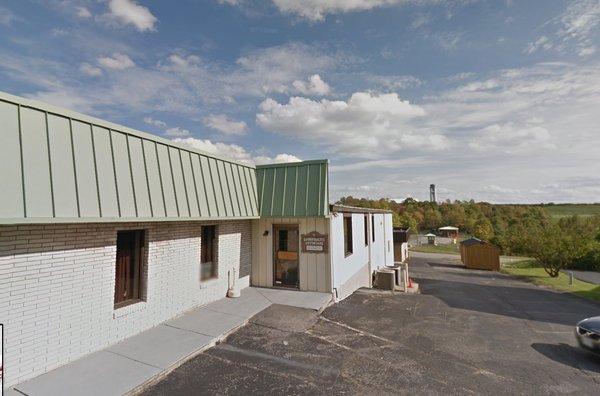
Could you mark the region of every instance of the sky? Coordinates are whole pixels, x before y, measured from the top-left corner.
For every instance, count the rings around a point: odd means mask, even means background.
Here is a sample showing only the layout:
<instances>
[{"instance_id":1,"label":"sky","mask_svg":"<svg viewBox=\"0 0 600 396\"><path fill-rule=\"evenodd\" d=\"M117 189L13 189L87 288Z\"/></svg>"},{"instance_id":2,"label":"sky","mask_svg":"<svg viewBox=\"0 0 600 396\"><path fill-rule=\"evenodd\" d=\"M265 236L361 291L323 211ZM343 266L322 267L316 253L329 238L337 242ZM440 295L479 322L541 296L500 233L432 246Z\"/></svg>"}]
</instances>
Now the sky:
<instances>
[{"instance_id":1,"label":"sky","mask_svg":"<svg viewBox=\"0 0 600 396\"><path fill-rule=\"evenodd\" d=\"M331 202L342 196L401 199L428 199L429 184L436 184L438 200L473 199L497 203L600 202L600 0L177 0L1 0L0 5L0 90L78 111L252 164L329 158Z\"/></svg>"}]
</instances>

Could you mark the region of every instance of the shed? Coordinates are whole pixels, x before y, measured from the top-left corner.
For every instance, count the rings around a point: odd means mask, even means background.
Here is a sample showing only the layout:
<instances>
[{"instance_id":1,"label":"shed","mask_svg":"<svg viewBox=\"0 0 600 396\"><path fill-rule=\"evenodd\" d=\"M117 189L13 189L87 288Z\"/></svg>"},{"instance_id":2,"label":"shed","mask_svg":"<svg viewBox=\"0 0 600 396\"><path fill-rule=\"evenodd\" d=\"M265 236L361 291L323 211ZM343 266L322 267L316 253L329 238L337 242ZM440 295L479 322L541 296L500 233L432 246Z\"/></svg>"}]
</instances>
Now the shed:
<instances>
[{"instance_id":1,"label":"shed","mask_svg":"<svg viewBox=\"0 0 600 396\"><path fill-rule=\"evenodd\" d=\"M432 233L429 233L424 236L428 239L427 240L428 244L432 245L436 245L436 235Z\"/></svg>"},{"instance_id":2,"label":"shed","mask_svg":"<svg viewBox=\"0 0 600 396\"><path fill-rule=\"evenodd\" d=\"M481 240L477 238L470 238L461 242L460 245L461 260L466 268L498 271L500 267L500 249L496 246L486 241Z\"/></svg>"},{"instance_id":3,"label":"shed","mask_svg":"<svg viewBox=\"0 0 600 396\"><path fill-rule=\"evenodd\" d=\"M458 227L450 226L446 226L438 228L439 235L443 237L452 238L454 239L458 238L459 229Z\"/></svg>"}]
</instances>

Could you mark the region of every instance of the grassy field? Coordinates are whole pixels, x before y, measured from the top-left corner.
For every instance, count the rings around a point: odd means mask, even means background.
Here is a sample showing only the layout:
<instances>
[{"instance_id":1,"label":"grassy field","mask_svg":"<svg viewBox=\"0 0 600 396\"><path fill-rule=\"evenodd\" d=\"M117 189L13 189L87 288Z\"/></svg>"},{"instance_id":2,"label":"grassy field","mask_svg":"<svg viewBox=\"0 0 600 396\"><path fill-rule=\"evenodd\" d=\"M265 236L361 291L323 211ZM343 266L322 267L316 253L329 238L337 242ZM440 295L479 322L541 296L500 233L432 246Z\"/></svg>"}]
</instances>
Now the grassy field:
<instances>
[{"instance_id":1,"label":"grassy field","mask_svg":"<svg viewBox=\"0 0 600 396\"><path fill-rule=\"evenodd\" d=\"M585 216L600 215L600 204L558 204L554 205L544 205L543 207L551 218L558 218L570 216L574 215Z\"/></svg>"},{"instance_id":2,"label":"grassy field","mask_svg":"<svg viewBox=\"0 0 600 396\"><path fill-rule=\"evenodd\" d=\"M446 253L459 254L459 244L452 244L442 245L444 244L436 245L432 245L424 244L410 247L410 251L429 253Z\"/></svg>"},{"instance_id":3,"label":"grassy field","mask_svg":"<svg viewBox=\"0 0 600 396\"><path fill-rule=\"evenodd\" d=\"M570 292L585 298L595 301L600 301L600 286L592 284L575 279L573 279L573 284L569 286L569 278L567 274L561 273L556 278L552 278L533 260L529 259L508 264L504 264L501 271L505 273L518 276L536 284L547 286L562 291Z\"/></svg>"}]
</instances>

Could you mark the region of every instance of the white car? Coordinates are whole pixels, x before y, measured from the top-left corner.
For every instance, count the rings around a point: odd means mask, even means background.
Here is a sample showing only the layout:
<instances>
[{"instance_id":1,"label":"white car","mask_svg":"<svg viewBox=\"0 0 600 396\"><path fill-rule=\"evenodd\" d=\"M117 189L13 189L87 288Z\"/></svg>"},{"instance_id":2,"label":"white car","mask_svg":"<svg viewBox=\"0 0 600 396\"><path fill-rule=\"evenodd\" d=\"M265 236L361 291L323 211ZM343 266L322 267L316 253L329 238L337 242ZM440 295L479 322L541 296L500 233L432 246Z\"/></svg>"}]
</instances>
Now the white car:
<instances>
[{"instance_id":1,"label":"white car","mask_svg":"<svg viewBox=\"0 0 600 396\"><path fill-rule=\"evenodd\" d=\"M600 353L600 316L597 316L584 319L578 323L577 322L575 333L576 338L580 346L583 348L596 353Z\"/></svg>"}]
</instances>

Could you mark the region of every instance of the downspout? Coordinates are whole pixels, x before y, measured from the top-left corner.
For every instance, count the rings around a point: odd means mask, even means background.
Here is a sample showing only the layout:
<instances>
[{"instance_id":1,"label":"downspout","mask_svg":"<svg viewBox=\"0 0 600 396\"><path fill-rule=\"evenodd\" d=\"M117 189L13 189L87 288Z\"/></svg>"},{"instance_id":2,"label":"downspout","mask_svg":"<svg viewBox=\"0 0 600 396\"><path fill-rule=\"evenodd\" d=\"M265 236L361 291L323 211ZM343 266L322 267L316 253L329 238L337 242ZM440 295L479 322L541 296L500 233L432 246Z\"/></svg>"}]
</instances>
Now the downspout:
<instances>
[{"instance_id":1,"label":"downspout","mask_svg":"<svg viewBox=\"0 0 600 396\"><path fill-rule=\"evenodd\" d=\"M383 223L383 232L384 252L384 267L388 267L387 259L389 244L387 239L386 230L387 230L386 223L386 213L384 213L383 215L382 213Z\"/></svg>"},{"instance_id":2,"label":"downspout","mask_svg":"<svg viewBox=\"0 0 600 396\"><path fill-rule=\"evenodd\" d=\"M333 227L332 216L334 217L338 214L334 213L331 213L329 218L327 218L328 223L329 227L329 244L328 248L329 254L329 262L331 278L331 290L334 300L337 301L338 297L338 291L336 286L335 288L335 273L333 261L333 249L331 249L332 243Z\"/></svg>"}]
</instances>

